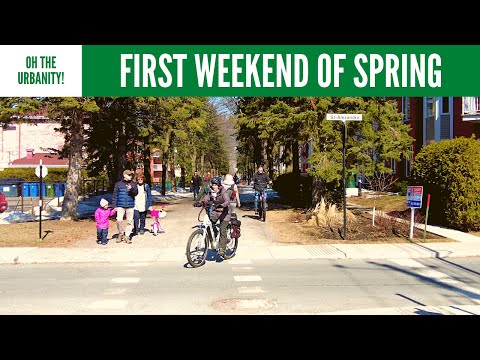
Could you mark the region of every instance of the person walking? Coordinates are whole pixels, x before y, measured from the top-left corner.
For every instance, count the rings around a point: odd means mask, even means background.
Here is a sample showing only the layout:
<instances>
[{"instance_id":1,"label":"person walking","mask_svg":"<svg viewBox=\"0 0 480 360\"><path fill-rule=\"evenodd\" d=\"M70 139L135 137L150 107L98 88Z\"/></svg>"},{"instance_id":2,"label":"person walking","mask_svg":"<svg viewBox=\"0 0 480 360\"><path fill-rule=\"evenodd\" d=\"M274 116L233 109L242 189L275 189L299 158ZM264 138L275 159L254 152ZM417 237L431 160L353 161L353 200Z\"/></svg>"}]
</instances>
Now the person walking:
<instances>
[{"instance_id":1,"label":"person walking","mask_svg":"<svg viewBox=\"0 0 480 360\"><path fill-rule=\"evenodd\" d=\"M138 193L138 188L136 184L133 180L133 176L134 172L130 170L125 170L123 173L123 179L119 181L115 184L112 199L112 204L117 214L116 220L117 222L118 234L117 243L124 241L128 244L132 244L131 238L133 227L133 223L135 202L135 198ZM122 225L124 218L126 218L127 226L126 224L125 230Z\"/></svg>"},{"instance_id":2,"label":"person walking","mask_svg":"<svg viewBox=\"0 0 480 360\"><path fill-rule=\"evenodd\" d=\"M236 207L240 208L242 206L241 205L238 188L234 180L234 178L231 174L227 174L223 180L222 185L227 191L228 194L230 199L230 206L231 214L235 214L235 209Z\"/></svg>"},{"instance_id":3,"label":"person walking","mask_svg":"<svg viewBox=\"0 0 480 360\"><path fill-rule=\"evenodd\" d=\"M134 227L133 234L135 235L139 234L144 236L145 230L145 223L146 219L147 211L153 209L152 204L152 198L150 186L145 182L145 178L144 174L138 174L136 179L138 191L137 195L135 196L134 217Z\"/></svg>"},{"instance_id":4,"label":"person walking","mask_svg":"<svg viewBox=\"0 0 480 360\"><path fill-rule=\"evenodd\" d=\"M96 223L97 240L97 244L107 245L108 239L109 221L109 217L115 215L115 209L109 209L108 205L110 205L106 199L102 198L100 201L100 206L95 210L94 216Z\"/></svg>"},{"instance_id":5,"label":"person walking","mask_svg":"<svg viewBox=\"0 0 480 360\"><path fill-rule=\"evenodd\" d=\"M191 181L191 186L193 191L194 201L198 200L197 199L197 196L202 185L202 178L199 176L198 171L195 171Z\"/></svg>"}]
</instances>

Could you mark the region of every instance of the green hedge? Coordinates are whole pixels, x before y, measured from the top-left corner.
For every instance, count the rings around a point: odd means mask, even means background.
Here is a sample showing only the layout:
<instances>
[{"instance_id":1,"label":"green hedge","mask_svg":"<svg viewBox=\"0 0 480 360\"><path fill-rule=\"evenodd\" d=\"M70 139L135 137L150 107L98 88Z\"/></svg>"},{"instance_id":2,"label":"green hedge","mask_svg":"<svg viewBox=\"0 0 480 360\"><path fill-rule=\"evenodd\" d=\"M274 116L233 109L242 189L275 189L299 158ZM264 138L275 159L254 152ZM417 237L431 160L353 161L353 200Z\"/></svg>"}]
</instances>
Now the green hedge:
<instances>
[{"instance_id":1,"label":"green hedge","mask_svg":"<svg viewBox=\"0 0 480 360\"><path fill-rule=\"evenodd\" d=\"M25 181L30 181L32 182L40 180L35 174L35 168L8 168L0 172L0 179L5 178L19 178ZM43 181L66 181L68 169L62 168L48 168L48 173L46 177L44 177Z\"/></svg>"},{"instance_id":2,"label":"green hedge","mask_svg":"<svg viewBox=\"0 0 480 360\"><path fill-rule=\"evenodd\" d=\"M298 206L306 206L311 204L312 194L312 176L301 176L300 174L288 173L278 176L273 185L273 187L280 195L281 199L293 205Z\"/></svg>"},{"instance_id":3,"label":"green hedge","mask_svg":"<svg viewBox=\"0 0 480 360\"><path fill-rule=\"evenodd\" d=\"M415 158L413 166L413 185L424 185L424 191L423 207L425 207L425 201L427 194L431 194L431 200L429 214L429 222L446 226L463 231L478 229L480 225L480 142L472 138L459 137L451 140L445 140L425 146Z\"/></svg>"}]
</instances>

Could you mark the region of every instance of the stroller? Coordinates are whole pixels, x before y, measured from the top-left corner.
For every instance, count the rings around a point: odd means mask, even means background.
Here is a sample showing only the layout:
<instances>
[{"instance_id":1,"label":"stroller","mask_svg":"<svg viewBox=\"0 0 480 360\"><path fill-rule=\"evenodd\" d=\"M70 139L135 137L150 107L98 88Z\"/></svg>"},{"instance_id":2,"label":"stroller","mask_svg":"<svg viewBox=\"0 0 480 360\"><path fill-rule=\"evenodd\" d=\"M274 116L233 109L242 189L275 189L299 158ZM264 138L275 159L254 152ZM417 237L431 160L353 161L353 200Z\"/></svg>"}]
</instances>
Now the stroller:
<instances>
[{"instance_id":1,"label":"stroller","mask_svg":"<svg viewBox=\"0 0 480 360\"><path fill-rule=\"evenodd\" d=\"M158 210L154 209L150 211L151 216L154 217L154 222L151 226L150 232L155 236L160 233L165 232L165 230L160 223L159 219L161 218L165 218L166 216L166 210L165 212L164 207L163 205L161 210Z\"/></svg>"}]
</instances>

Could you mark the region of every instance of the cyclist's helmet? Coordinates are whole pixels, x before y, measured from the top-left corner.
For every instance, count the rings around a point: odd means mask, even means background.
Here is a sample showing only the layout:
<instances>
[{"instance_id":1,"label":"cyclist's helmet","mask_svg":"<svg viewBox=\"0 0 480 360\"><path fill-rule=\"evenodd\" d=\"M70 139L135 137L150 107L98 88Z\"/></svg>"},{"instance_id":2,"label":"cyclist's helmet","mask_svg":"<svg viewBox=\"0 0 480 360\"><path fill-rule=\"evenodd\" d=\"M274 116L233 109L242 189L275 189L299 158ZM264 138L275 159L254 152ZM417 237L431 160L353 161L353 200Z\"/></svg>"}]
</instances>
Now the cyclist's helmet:
<instances>
[{"instance_id":1,"label":"cyclist's helmet","mask_svg":"<svg viewBox=\"0 0 480 360\"><path fill-rule=\"evenodd\" d=\"M220 186L221 186L222 182L222 178L218 176L213 178L212 177L211 182L210 180L211 185L216 184Z\"/></svg>"}]
</instances>

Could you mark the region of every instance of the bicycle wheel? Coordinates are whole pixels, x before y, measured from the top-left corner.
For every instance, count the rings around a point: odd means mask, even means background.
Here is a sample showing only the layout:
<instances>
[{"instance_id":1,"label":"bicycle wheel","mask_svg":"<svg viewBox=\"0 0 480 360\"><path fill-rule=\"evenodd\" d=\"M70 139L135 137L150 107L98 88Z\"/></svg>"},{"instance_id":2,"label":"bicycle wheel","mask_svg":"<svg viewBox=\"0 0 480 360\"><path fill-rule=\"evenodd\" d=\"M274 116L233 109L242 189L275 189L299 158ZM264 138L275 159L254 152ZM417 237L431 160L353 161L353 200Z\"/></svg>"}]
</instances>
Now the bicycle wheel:
<instances>
[{"instance_id":1,"label":"bicycle wheel","mask_svg":"<svg viewBox=\"0 0 480 360\"><path fill-rule=\"evenodd\" d=\"M189 264L193 267L197 267L201 266L205 263L207 254L208 248L207 240L203 238L203 230L197 228L190 236L187 242L186 253L187 260Z\"/></svg>"},{"instance_id":2,"label":"bicycle wheel","mask_svg":"<svg viewBox=\"0 0 480 360\"><path fill-rule=\"evenodd\" d=\"M229 224L227 228L227 240L226 249L224 257L224 259L230 259L234 257L238 246L238 237L231 237L231 225Z\"/></svg>"},{"instance_id":3,"label":"bicycle wheel","mask_svg":"<svg viewBox=\"0 0 480 360\"><path fill-rule=\"evenodd\" d=\"M267 206L266 201L266 199L263 199L262 204L262 212L261 219L264 223L266 219Z\"/></svg>"},{"instance_id":4,"label":"bicycle wheel","mask_svg":"<svg viewBox=\"0 0 480 360\"><path fill-rule=\"evenodd\" d=\"M259 199L258 206L258 219L262 219L264 209L263 208L263 203L262 199Z\"/></svg>"}]
</instances>

